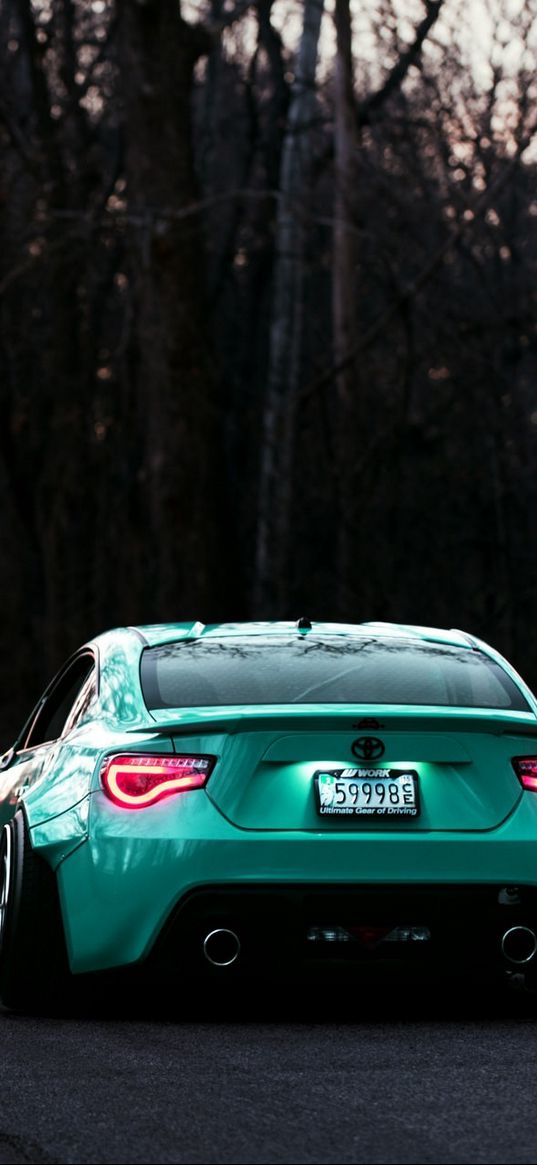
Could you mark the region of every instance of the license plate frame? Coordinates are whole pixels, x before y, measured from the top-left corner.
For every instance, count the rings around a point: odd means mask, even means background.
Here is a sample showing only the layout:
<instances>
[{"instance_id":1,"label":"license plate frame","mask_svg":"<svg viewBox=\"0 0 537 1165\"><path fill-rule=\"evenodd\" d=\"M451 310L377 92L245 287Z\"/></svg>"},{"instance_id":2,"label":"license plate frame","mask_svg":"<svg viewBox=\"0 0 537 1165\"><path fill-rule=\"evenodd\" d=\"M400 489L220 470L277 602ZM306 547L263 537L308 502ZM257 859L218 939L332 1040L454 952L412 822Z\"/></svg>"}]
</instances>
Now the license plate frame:
<instances>
[{"instance_id":1,"label":"license plate frame","mask_svg":"<svg viewBox=\"0 0 537 1165\"><path fill-rule=\"evenodd\" d=\"M317 769L314 774L314 783L318 814L323 817L338 819L367 818L374 820L415 819L420 816L419 775L415 769L363 768ZM383 797L374 787L383 785ZM393 786L397 788L397 803L395 803L396 792Z\"/></svg>"}]
</instances>

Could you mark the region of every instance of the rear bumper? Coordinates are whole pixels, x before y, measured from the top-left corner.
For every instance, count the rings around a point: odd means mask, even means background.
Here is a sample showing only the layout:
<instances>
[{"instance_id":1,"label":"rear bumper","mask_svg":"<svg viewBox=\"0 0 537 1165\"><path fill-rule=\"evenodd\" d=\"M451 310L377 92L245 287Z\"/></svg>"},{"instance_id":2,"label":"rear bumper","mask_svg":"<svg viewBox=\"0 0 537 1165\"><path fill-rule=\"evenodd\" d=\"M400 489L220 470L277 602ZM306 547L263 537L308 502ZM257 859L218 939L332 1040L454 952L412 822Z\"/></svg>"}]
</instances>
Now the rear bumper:
<instances>
[{"instance_id":1,"label":"rear bumper","mask_svg":"<svg viewBox=\"0 0 537 1165\"><path fill-rule=\"evenodd\" d=\"M537 887L510 889L501 886L389 885L251 885L247 887L203 887L185 896L174 909L148 957L146 968L162 980L176 981L178 973L194 978L229 982L252 976L267 976L271 981L298 976L301 982L306 976L322 981L333 975L344 980L359 974L377 979L379 972L417 975L434 973L495 976L506 970L525 971L537 964L536 956L523 965L506 958L502 948L502 937L520 927L537 935ZM222 931L236 937L236 949L230 963L226 952L218 963L207 958L206 938Z\"/></svg>"},{"instance_id":2,"label":"rear bumper","mask_svg":"<svg viewBox=\"0 0 537 1165\"><path fill-rule=\"evenodd\" d=\"M174 818L164 802L144 814L122 812L100 798L99 812L92 813L89 837L58 863L57 874L71 968L76 973L117 967L158 955L177 964L196 948L194 963L206 969L199 938L204 926L237 917L242 929L241 949L253 953L241 963L268 961L272 947L292 958L320 960L323 944L307 937L309 927L356 926L402 925L429 927L432 937L429 944L415 942L377 950L374 958L414 957L446 959L450 950L462 950L466 959L496 959L506 917L537 926L537 796L525 795L515 813L495 831L479 833L394 833L258 832L237 829L219 815L201 794L178 800ZM336 952L345 960L371 961L372 951L350 942ZM524 900L501 905L498 898L503 888L522 887Z\"/></svg>"}]
</instances>

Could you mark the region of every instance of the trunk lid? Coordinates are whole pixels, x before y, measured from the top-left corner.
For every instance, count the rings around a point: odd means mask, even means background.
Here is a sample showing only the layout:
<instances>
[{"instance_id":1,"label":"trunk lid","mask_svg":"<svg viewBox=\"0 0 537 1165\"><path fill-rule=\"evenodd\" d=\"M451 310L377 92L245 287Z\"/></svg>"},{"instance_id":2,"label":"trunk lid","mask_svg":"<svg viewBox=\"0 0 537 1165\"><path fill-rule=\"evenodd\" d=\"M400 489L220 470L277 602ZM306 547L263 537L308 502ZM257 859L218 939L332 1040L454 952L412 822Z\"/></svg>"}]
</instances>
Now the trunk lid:
<instances>
[{"instance_id":1,"label":"trunk lid","mask_svg":"<svg viewBox=\"0 0 537 1165\"><path fill-rule=\"evenodd\" d=\"M326 715L310 706L306 708L219 708L185 711L177 723L178 712L164 711L152 713L162 727L169 724L177 753L190 749L194 732L201 751L218 755L206 792L220 812L235 825L245 830L368 831L486 831L497 827L512 812L523 792L512 765L514 756L537 755L537 720L532 713L454 709L386 707L373 719L370 708L348 708ZM419 817L322 817L319 812L314 777L315 772L366 768L371 771L412 770L418 775L420 810ZM378 759L357 759L352 746L364 738L380 741L384 751Z\"/></svg>"}]
</instances>

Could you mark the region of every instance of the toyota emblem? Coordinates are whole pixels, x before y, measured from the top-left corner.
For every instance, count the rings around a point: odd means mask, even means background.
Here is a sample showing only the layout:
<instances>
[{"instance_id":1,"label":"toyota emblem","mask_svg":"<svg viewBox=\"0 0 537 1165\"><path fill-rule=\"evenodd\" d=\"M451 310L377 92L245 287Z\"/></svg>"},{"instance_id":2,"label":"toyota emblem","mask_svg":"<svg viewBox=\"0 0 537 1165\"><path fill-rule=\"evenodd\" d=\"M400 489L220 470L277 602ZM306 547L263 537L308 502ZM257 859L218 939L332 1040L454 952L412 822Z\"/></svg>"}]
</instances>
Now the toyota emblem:
<instances>
[{"instance_id":1,"label":"toyota emblem","mask_svg":"<svg viewBox=\"0 0 537 1165\"><path fill-rule=\"evenodd\" d=\"M361 737L353 742L351 749L354 755L358 758L364 760L375 760L380 758L385 752L385 746L380 739L373 737Z\"/></svg>"}]
</instances>

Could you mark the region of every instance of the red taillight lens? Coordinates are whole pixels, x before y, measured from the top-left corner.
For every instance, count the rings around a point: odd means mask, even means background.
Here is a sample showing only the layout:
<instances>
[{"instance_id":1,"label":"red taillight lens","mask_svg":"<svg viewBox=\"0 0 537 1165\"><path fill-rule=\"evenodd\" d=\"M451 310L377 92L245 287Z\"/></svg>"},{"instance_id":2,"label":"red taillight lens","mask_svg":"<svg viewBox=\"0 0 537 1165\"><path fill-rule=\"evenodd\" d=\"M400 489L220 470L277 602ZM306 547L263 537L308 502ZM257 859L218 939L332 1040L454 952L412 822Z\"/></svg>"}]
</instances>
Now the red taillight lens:
<instances>
[{"instance_id":1,"label":"red taillight lens","mask_svg":"<svg viewBox=\"0 0 537 1165\"><path fill-rule=\"evenodd\" d=\"M526 789L537 792L537 758L532 757L514 758L513 765L518 777L523 787Z\"/></svg>"},{"instance_id":2,"label":"red taillight lens","mask_svg":"<svg viewBox=\"0 0 537 1165\"><path fill-rule=\"evenodd\" d=\"M145 808L170 795L204 787L215 762L215 758L204 756L180 756L176 755L156 756L138 754L110 756L104 763L101 772L101 780L105 792L112 801L125 808Z\"/></svg>"}]
</instances>

